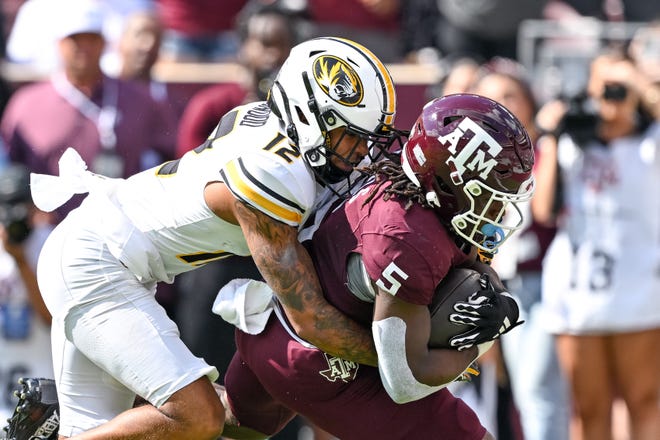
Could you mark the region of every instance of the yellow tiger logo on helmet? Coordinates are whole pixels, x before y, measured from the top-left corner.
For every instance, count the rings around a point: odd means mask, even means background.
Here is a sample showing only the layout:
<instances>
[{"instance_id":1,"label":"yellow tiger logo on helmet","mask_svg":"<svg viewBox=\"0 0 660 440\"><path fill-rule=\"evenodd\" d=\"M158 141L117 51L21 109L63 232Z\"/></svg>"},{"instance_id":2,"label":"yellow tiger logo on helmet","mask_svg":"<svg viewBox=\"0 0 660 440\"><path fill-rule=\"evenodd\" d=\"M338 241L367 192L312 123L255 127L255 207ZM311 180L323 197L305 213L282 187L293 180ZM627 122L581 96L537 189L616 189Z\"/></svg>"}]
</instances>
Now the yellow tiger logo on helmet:
<instances>
[{"instance_id":1,"label":"yellow tiger logo on helmet","mask_svg":"<svg viewBox=\"0 0 660 440\"><path fill-rule=\"evenodd\" d=\"M363 87L362 83L356 71L347 63L343 60L333 56L321 56L314 61L313 68L314 77L317 83L321 88L330 98L339 103L348 106L357 106L362 100L364 96Z\"/></svg>"}]
</instances>

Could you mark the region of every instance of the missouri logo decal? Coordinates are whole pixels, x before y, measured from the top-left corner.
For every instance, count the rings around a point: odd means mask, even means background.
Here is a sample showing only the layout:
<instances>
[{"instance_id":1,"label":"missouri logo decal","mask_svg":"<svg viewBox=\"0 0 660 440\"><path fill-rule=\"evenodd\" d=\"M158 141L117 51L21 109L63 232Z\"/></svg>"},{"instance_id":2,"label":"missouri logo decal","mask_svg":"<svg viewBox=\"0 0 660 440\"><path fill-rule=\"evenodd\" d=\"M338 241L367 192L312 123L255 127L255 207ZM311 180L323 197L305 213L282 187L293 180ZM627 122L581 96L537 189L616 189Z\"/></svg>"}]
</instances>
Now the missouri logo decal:
<instances>
[{"instance_id":1,"label":"missouri logo decal","mask_svg":"<svg viewBox=\"0 0 660 440\"><path fill-rule=\"evenodd\" d=\"M356 71L346 62L334 56L321 56L314 61L313 68L314 78L322 89L330 98L339 103L348 106L355 106L361 103L364 96L364 92L362 83Z\"/></svg>"}]
</instances>

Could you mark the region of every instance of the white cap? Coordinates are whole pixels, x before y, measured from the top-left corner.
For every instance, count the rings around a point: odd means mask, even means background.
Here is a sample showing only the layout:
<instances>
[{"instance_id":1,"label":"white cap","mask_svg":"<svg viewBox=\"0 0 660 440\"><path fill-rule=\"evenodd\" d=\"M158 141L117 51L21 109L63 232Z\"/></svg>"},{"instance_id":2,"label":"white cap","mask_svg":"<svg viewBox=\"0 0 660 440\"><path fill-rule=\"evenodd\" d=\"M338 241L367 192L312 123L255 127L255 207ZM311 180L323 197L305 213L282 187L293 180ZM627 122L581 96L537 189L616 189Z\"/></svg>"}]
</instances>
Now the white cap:
<instances>
[{"instance_id":1,"label":"white cap","mask_svg":"<svg viewBox=\"0 0 660 440\"><path fill-rule=\"evenodd\" d=\"M103 6L98 0L66 0L58 2L60 7L62 8L62 12L59 23L55 25L55 35L57 39L62 39L80 33L94 33L103 34L104 12Z\"/></svg>"}]
</instances>

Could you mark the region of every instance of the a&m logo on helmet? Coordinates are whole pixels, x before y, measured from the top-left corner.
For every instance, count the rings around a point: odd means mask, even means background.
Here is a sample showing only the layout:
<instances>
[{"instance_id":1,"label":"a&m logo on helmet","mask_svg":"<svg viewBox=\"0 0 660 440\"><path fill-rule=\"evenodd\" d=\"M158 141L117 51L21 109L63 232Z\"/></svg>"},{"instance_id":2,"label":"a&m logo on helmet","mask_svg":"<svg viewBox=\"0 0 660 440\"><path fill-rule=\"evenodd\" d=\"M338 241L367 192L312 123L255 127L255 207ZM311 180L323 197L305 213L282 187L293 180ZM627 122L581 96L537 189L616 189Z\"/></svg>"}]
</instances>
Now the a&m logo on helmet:
<instances>
[{"instance_id":1,"label":"a&m logo on helmet","mask_svg":"<svg viewBox=\"0 0 660 440\"><path fill-rule=\"evenodd\" d=\"M493 169L497 164L496 156L502 151L502 146L485 130L478 124L468 117L465 117L457 126L454 131L444 136L439 136L438 139L442 144L449 145L448 150L451 155L445 163L455 170L451 173L451 178L454 184L458 185L463 183L463 176L466 171L476 172L482 179L486 179ZM460 151L457 151L457 147L461 139L468 139Z\"/></svg>"},{"instance_id":2,"label":"a&m logo on helmet","mask_svg":"<svg viewBox=\"0 0 660 440\"><path fill-rule=\"evenodd\" d=\"M343 60L333 56L322 55L315 60L312 67L315 80L321 88L330 98L339 103L348 106L356 106L362 101L364 94L362 83L356 71L347 63Z\"/></svg>"}]
</instances>

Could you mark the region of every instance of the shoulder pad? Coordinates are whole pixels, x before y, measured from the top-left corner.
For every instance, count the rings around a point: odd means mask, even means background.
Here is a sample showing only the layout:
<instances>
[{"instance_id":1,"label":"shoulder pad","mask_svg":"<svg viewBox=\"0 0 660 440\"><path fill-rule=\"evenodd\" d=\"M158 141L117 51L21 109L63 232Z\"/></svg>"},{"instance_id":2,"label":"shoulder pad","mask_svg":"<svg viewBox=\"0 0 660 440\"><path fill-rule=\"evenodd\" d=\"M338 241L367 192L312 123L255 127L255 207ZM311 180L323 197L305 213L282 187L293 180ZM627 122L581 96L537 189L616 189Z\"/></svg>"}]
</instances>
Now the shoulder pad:
<instances>
[{"instance_id":1,"label":"shoulder pad","mask_svg":"<svg viewBox=\"0 0 660 440\"><path fill-rule=\"evenodd\" d=\"M302 159L289 162L274 159L272 153L261 151L252 151L230 161L222 168L221 173L224 181L235 196L239 199L275 219L291 226L297 227L303 223L312 207L316 196L317 185L312 174L305 165Z\"/></svg>"}]
</instances>

